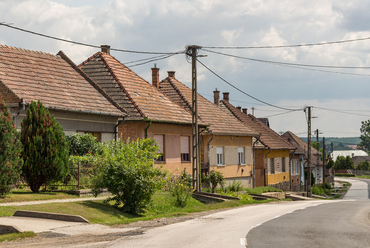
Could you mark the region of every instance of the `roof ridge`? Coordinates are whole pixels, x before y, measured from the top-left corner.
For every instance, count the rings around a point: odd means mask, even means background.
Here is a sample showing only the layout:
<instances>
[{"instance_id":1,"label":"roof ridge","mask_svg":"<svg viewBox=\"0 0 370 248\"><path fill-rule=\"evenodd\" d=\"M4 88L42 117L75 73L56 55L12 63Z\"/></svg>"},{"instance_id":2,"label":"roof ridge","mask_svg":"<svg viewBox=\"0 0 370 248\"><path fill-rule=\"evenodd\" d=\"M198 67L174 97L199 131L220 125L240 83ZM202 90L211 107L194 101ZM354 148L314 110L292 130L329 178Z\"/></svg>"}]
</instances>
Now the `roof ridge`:
<instances>
[{"instance_id":1,"label":"roof ridge","mask_svg":"<svg viewBox=\"0 0 370 248\"><path fill-rule=\"evenodd\" d=\"M64 60L74 69L86 80L97 90L113 105L123 112L123 113L127 114L127 111L121 106L112 98L98 85L84 72L83 72L81 68L80 68L70 59L69 58L63 51L59 51L57 55L58 55Z\"/></svg>"},{"instance_id":2,"label":"roof ridge","mask_svg":"<svg viewBox=\"0 0 370 248\"><path fill-rule=\"evenodd\" d=\"M192 108L190 104L185 97L178 88L172 81L170 77L168 77L166 78L160 82L160 83L165 80L169 82L170 84L179 95L181 99L185 102L186 106L188 107L191 112ZM182 83L178 81L179 80L175 80L177 81L180 83ZM198 118L200 118L199 115Z\"/></svg>"},{"instance_id":3,"label":"roof ridge","mask_svg":"<svg viewBox=\"0 0 370 248\"><path fill-rule=\"evenodd\" d=\"M106 55L101 52L99 52L100 57L102 60L102 61L108 70L111 75L117 83L122 90L126 95L133 105L137 110L143 118L147 117L143 112L142 110L136 103L127 91L119 79L115 74L113 71L113 70L109 65L104 57ZM113 56L109 56L115 59L116 60ZM121 63L120 63L120 64L124 65ZM119 62L118 59L117 61Z\"/></svg>"},{"instance_id":4,"label":"roof ridge","mask_svg":"<svg viewBox=\"0 0 370 248\"><path fill-rule=\"evenodd\" d=\"M5 45L0 45L0 47L3 47L9 49L25 52L30 53L41 54L50 56L55 57L56 55L50 53L46 53L41 51L36 51L22 48L9 46Z\"/></svg>"}]
</instances>

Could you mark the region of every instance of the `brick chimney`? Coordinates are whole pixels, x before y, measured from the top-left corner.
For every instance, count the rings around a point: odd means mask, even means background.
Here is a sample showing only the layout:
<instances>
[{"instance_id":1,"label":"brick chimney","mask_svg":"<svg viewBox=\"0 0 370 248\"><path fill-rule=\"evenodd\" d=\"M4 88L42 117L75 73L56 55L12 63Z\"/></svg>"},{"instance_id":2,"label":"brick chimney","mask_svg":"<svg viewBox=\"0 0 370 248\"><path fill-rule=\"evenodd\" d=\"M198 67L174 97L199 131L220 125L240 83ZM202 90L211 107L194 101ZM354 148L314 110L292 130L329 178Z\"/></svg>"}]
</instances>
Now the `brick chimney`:
<instances>
[{"instance_id":1,"label":"brick chimney","mask_svg":"<svg viewBox=\"0 0 370 248\"><path fill-rule=\"evenodd\" d=\"M217 87L214 92L213 90L214 96L214 104L219 105L220 98L219 93L220 93L217 89Z\"/></svg>"},{"instance_id":2,"label":"brick chimney","mask_svg":"<svg viewBox=\"0 0 370 248\"><path fill-rule=\"evenodd\" d=\"M159 69L161 68L157 68L156 65L157 64L154 64L154 68L151 68L152 72L152 85L158 89L159 87Z\"/></svg>"},{"instance_id":3,"label":"brick chimney","mask_svg":"<svg viewBox=\"0 0 370 248\"><path fill-rule=\"evenodd\" d=\"M171 78L175 78L175 71L168 71L168 77Z\"/></svg>"},{"instance_id":4,"label":"brick chimney","mask_svg":"<svg viewBox=\"0 0 370 248\"><path fill-rule=\"evenodd\" d=\"M247 112L248 108L243 108L242 111L243 113L248 114Z\"/></svg>"},{"instance_id":5,"label":"brick chimney","mask_svg":"<svg viewBox=\"0 0 370 248\"><path fill-rule=\"evenodd\" d=\"M242 110L241 106L237 106L239 107L235 107L240 111L242 111L241 108Z\"/></svg>"},{"instance_id":6,"label":"brick chimney","mask_svg":"<svg viewBox=\"0 0 370 248\"><path fill-rule=\"evenodd\" d=\"M223 92L223 100L228 103L229 101L229 92Z\"/></svg>"},{"instance_id":7,"label":"brick chimney","mask_svg":"<svg viewBox=\"0 0 370 248\"><path fill-rule=\"evenodd\" d=\"M101 52L105 53L110 54L110 46L108 45L101 45Z\"/></svg>"}]
</instances>

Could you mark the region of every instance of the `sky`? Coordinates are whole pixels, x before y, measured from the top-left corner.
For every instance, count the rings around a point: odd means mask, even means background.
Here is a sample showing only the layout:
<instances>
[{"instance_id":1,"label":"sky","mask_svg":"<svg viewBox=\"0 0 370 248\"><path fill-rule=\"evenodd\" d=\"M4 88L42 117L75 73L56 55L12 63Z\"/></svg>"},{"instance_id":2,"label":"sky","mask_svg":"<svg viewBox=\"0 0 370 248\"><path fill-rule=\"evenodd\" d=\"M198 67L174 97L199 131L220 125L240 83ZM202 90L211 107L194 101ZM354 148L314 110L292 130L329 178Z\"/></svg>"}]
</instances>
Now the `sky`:
<instances>
[{"instance_id":1,"label":"sky","mask_svg":"<svg viewBox=\"0 0 370 248\"><path fill-rule=\"evenodd\" d=\"M370 119L370 70L362 67L370 67L370 39L359 40L370 37L370 0L337 1L333 0L294 0L289 1L281 0L230 0L226 1L216 0L105 0L0 0L0 23L67 40L98 46L105 44L115 49L167 53L183 51L190 45L202 46L198 54L206 56L197 58L211 70L198 63L197 70L198 92L213 102L213 92L216 88L221 92L229 92L231 104L246 108L257 117L268 117L271 128L278 132L291 131L302 137L307 135L307 123L305 107L312 105L312 130L320 129L320 136L331 137L359 137L361 122ZM101 49L63 42L0 26L0 44L54 54L61 50L78 65ZM160 79L164 79L169 71L175 71L178 80L191 87L191 64L184 54L179 54L163 59L143 64L134 61L154 57L159 55L112 51L111 54L147 81L151 83L151 70L155 62L160 71ZM326 43L346 40L358 40L352 42L292 47L291 45ZM356 67L352 68L336 68L332 67Z\"/></svg>"}]
</instances>

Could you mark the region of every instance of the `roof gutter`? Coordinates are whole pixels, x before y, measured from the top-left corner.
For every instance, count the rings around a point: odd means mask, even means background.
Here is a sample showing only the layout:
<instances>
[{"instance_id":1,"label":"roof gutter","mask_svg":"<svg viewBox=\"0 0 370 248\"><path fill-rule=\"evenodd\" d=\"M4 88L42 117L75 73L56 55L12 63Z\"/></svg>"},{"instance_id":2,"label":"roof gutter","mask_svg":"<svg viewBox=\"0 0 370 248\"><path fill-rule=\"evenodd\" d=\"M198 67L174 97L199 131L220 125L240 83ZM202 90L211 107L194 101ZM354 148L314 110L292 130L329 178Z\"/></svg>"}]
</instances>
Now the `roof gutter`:
<instances>
[{"instance_id":1,"label":"roof gutter","mask_svg":"<svg viewBox=\"0 0 370 248\"><path fill-rule=\"evenodd\" d=\"M118 126L124 122L125 121L125 117L123 117L123 119L116 124L114 128L115 137L115 141L117 141L118 127Z\"/></svg>"},{"instance_id":2,"label":"roof gutter","mask_svg":"<svg viewBox=\"0 0 370 248\"><path fill-rule=\"evenodd\" d=\"M152 124L152 120L149 120L149 123L145 130L145 139L149 138L148 137L148 130L149 128Z\"/></svg>"},{"instance_id":3,"label":"roof gutter","mask_svg":"<svg viewBox=\"0 0 370 248\"><path fill-rule=\"evenodd\" d=\"M212 132L212 138L208 141L207 145L207 149L208 163L208 172L210 172L210 144L211 142L214 138L214 134Z\"/></svg>"}]
</instances>

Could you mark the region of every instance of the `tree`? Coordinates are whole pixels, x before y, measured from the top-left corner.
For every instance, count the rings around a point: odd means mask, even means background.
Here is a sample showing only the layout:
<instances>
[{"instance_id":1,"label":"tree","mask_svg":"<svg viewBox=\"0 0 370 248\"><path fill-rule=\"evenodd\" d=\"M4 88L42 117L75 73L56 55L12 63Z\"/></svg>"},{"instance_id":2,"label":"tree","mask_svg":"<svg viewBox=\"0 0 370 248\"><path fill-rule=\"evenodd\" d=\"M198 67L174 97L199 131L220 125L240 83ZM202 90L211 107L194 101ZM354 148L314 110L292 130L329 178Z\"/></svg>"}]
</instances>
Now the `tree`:
<instances>
[{"instance_id":1,"label":"tree","mask_svg":"<svg viewBox=\"0 0 370 248\"><path fill-rule=\"evenodd\" d=\"M93 192L96 197L105 187L113 195L107 199L107 202L111 201L115 201L115 206L124 212L135 214L142 213L151 201L153 195L155 191L163 187L165 182L163 179L166 173L159 168L153 167L154 159L158 157L157 153L159 148L153 139L144 139L125 143L121 140L111 142L104 146L102 155L97 164L97 175L93 181Z\"/></svg>"},{"instance_id":2,"label":"tree","mask_svg":"<svg viewBox=\"0 0 370 248\"><path fill-rule=\"evenodd\" d=\"M81 135L77 133L73 133L72 135L66 137L69 147L69 154L72 155L82 156L88 153L95 154L100 154L102 153L101 148L101 143L98 142L94 136L88 133L83 134Z\"/></svg>"},{"instance_id":3,"label":"tree","mask_svg":"<svg viewBox=\"0 0 370 248\"><path fill-rule=\"evenodd\" d=\"M204 175L203 178L204 182L212 187L211 188L212 193L214 193L216 188L219 183L222 188L225 182L225 181L224 177L222 173L218 171L212 170L208 175Z\"/></svg>"},{"instance_id":4,"label":"tree","mask_svg":"<svg viewBox=\"0 0 370 248\"><path fill-rule=\"evenodd\" d=\"M370 151L370 120L366 120L368 121L362 121L361 124L362 124L360 130L361 134L360 138L361 140L359 144L358 143L357 148L366 151L368 154Z\"/></svg>"},{"instance_id":5,"label":"tree","mask_svg":"<svg viewBox=\"0 0 370 248\"><path fill-rule=\"evenodd\" d=\"M354 169L354 164L352 158L349 156L346 157L342 156L338 156L334 164L334 167L332 167L336 170L339 170L344 169L342 170L349 169Z\"/></svg>"},{"instance_id":6,"label":"tree","mask_svg":"<svg viewBox=\"0 0 370 248\"><path fill-rule=\"evenodd\" d=\"M370 162L366 160L367 161L363 161L359 162L356 169L361 170L369 171L370 169Z\"/></svg>"},{"instance_id":7,"label":"tree","mask_svg":"<svg viewBox=\"0 0 370 248\"><path fill-rule=\"evenodd\" d=\"M21 127L21 141L23 145L23 158L24 162L23 166L22 175L30 187L33 192L38 192L41 185L60 180L68 173L68 148L64 132L61 126L56 120L42 104L39 100L38 103L32 102L28 105L27 116L22 120Z\"/></svg>"},{"instance_id":8,"label":"tree","mask_svg":"<svg viewBox=\"0 0 370 248\"><path fill-rule=\"evenodd\" d=\"M20 156L22 150L22 146L19 139L19 134L16 129L10 113L7 107L0 97L0 197L2 197L9 193L13 184L14 184L19 180L19 176L22 165L22 160Z\"/></svg>"}]
</instances>

